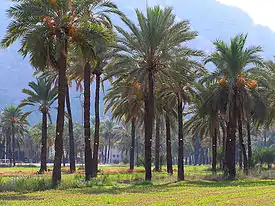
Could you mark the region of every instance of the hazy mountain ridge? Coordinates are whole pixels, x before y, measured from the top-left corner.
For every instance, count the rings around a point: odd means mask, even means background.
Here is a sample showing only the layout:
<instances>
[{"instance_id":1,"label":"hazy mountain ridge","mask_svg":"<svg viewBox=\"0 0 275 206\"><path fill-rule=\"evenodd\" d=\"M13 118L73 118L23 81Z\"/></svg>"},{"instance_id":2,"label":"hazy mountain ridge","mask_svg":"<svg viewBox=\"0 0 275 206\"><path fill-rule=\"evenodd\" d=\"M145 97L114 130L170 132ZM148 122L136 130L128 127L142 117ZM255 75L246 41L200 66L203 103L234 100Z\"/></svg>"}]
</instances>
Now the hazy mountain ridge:
<instances>
[{"instance_id":1,"label":"hazy mountain ridge","mask_svg":"<svg viewBox=\"0 0 275 206\"><path fill-rule=\"evenodd\" d=\"M263 57L271 59L275 52L275 33L267 27L259 25L255 25L250 17L240 9L224 5L219 3L214 0L180 0L182 1L174 0L167 1L163 0L149 0L150 5L156 3L165 6L172 5L178 18L189 20L193 29L199 32L199 37L195 40L191 42L192 47L210 52L213 48L212 45L212 41L216 39L222 39L227 40L231 37L239 33L248 33L248 43L254 45L262 45L264 49ZM17 104L25 97L21 92L22 88L26 88L29 81L35 79L32 75L33 69L29 64L27 59L23 60L21 56L17 52L19 45L18 43L7 50L0 50L0 69L1 73L0 78L0 107L4 107L11 104ZM130 17L135 18L134 8L138 7L144 10L145 6L145 3L142 4L135 0L128 0L126 6L124 0L117 0L115 1L122 10ZM2 0L0 10L0 39L4 36L8 22L7 16L5 12L8 8L10 4L7 0ZM71 97L74 119L76 121L81 121L81 106L78 98L79 94L75 92L75 88L72 88ZM38 113L30 118L31 122L34 123L40 121L40 114ZM101 112L103 109L103 103L101 100ZM94 108L92 104L91 110L93 114ZM94 97L92 89L92 99Z\"/></svg>"}]
</instances>

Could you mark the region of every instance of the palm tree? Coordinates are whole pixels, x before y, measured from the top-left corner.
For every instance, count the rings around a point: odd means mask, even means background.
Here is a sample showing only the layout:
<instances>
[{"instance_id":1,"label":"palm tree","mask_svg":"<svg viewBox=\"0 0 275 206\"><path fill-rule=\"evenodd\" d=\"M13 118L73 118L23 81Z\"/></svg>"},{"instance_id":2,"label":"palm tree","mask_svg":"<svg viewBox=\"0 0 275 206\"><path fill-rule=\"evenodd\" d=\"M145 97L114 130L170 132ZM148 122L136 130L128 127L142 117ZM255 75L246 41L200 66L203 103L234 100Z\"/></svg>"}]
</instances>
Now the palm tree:
<instances>
[{"instance_id":1,"label":"palm tree","mask_svg":"<svg viewBox=\"0 0 275 206\"><path fill-rule=\"evenodd\" d=\"M204 63L213 62L217 69L213 74L213 77L219 80L220 87L214 92L218 92L219 99L223 108L220 108L221 113L226 114L227 118L227 136L226 143L225 164L229 179L235 179L236 174L235 161L235 152L236 132L238 117L243 118L245 114L244 110L248 104L246 100L248 96L247 93L250 89L252 90L257 87L257 83L255 80L247 81L244 77L245 73L249 68L250 65L256 66L263 65L262 60L258 53L262 51L261 47L254 47L245 48L245 46L247 35L240 34L233 38L231 40L229 45L220 40L215 41L214 44L216 51L211 54ZM245 151L243 151L244 155Z\"/></svg>"},{"instance_id":2,"label":"palm tree","mask_svg":"<svg viewBox=\"0 0 275 206\"><path fill-rule=\"evenodd\" d=\"M84 121L85 139L86 139L85 143L86 147L85 151L86 178L88 181L92 177L96 177L98 169L98 160L99 138L99 131L100 123L99 112L100 84L103 86L102 75L105 71L105 67L107 67L109 63L109 59L114 55L112 49L108 47L106 43L110 43L111 40L105 40L98 37L96 42L92 45L90 45L90 50L87 51L87 48L80 47L80 52L82 57L80 60L76 60L72 62L71 68L72 68L71 74L71 78L75 79L79 85L84 79ZM95 125L94 142L93 155L92 153L90 137L90 85L95 78L96 82L95 101ZM84 66L84 74L83 71L83 64Z\"/></svg>"},{"instance_id":3,"label":"palm tree","mask_svg":"<svg viewBox=\"0 0 275 206\"><path fill-rule=\"evenodd\" d=\"M274 59L268 61L264 63L264 67L259 68L251 69L251 77L259 82L260 87L258 90L258 94L253 96L259 97L256 99L256 103L251 104L251 110L250 115L247 119L249 120L246 123L247 136L248 156L248 165L250 169L252 166L252 154L251 131L251 121L253 122L252 124L263 125L265 130L269 129L275 116L275 95L274 91L275 85L274 79L275 71L275 65ZM254 109L255 105L259 105L257 110Z\"/></svg>"},{"instance_id":4,"label":"palm tree","mask_svg":"<svg viewBox=\"0 0 275 206\"><path fill-rule=\"evenodd\" d=\"M112 13L122 16L124 15L117 9L116 5L109 2L99 1L104 3L97 5L96 15L97 17L95 26L100 27L102 32L95 32L92 28L88 33L85 40L74 49L75 53L82 57L74 62L73 61L72 70L73 68L72 75L80 84L83 79L84 81L84 120L85 140L85 162L86 180L88 180L92 177L96 177L98 169L98 159L99 137L100 118L99 117L99 94L100 90L101 76L104 72L104 68L108 63L109 59L113 54L108 46L108 44L112 43L114 39L114 34L112 28L112 23L109 16ZM93 153L92 155L90 136L90 85L93 78L91 75L92 73L96 80L95 103L95 137Z\"/></svg>"},{"instance_id":5,"label":"palm tree","mask_svg":"<svg viewBox=\"0 0 275 206\"><path fill-rule=\"evenodd\" d=\"M213 90L219 85L215 81L203 83L201 80L200 84L196 85L196 92L192 100L193 104L189 108L189 113L194 115L185 123L184 127L187 132L193 135L193 137L200 137L200 139L204 139L209 136L211 137L212 153L212 169L213 173L216 173L217 156L218 138L220 127L221 117L219 113L218 106L218 101L213 94ZM205 76L205 80L209 77Z\"/></svg>"},{"instance_id":6,"label":"palm tree","mask_svg":"<svg viewBox=\"0 0 275 206\"><path fill-rule=\"evenodd\" d=\"M64 92L65 84L65 75L67 64L67 57L68 39L73 30L76 23L76 15L77 10L71 5L71 1L43 1L43 2L32 0L28 1L21 0L17 1L13 1L16 3L8 10L9 16L13 19L9 26L7 34L2 41L2 46L8 47L18 39L22 38L20 52L25 56L30 55L30 61L34 67L43 69L47 66L49 66L49 62L57 68L59 73L58 78L58 108L56 134L55 149L56 154L54 163L53 180L53 184L56 185L61 179L61 168L62 146L62 141L64 122L65 90ZM70 16L66 15L70 12ZM39 59L38 56L42 56Z\"/></svg>"},{"instance_id":7,"label":"palm tree","mask_svg":"<svg viewBox=\"0 0 275 206\"><path fill-rule=\"evenodd\" d=\"M106 23L109 19L99 13L107 13L114 12L115 5L108 1L102 0L96 1L92 0L86 1L75 1L71 0L53 1L40 1L32 0L28 1L22 0L14 0L14 4L8 11L9 15L12 19L7 34L2 41L2 47L8 47L13 43L20 38L22 39L20 52L25 56L30 55L30 61L35 68L45 69L50 66L56 68L58 71L58 108L56 134L55 149L55 157L53 174L52 179L55 186L61 181L61 160L63 151L62 146L62 141L64 122L65 92L67 60L68 49L71 43L78 45L83 43L83 39L87 38L87 32L92 30L96 33L102 33L102 24Z\"/></svg>"},{"instance_id":8,"label":"palm tree","mask_svg":"<svg viewBox=\"0 0 275 206\"><path fill-rule=\"evenodd\" d=\"M41 160L40 173L47 171L47 125L48 121L47 118L48 116L51 122L50 110L52 105L56 100L57 98L58 87L53 87L52 89L52 84L50 80L41 78L37 78L36 82L30 82L29 85L30 89L23 89L22 92L29 96L23 100L19 106L20 107L30 106L35 107L35 110L31 111L32 112L36 110L39 110L42 114L42 139L41 156Z\"/></svg>"},{"instance_id":9,"label":"palm tree","mask_svg":"<svg viewBox=\"0 0 275 206\"><path fill-rule=\"evenodd\" d=\"M177 107L178 127L178 180L184 180L184 163L183 159L184 151L183 123L183 112L184 108L190 101L193 91L190 87L191 84L204 73L203 67L197 62L191 59L193 57L198 57L203 55L203 52L191 49L187 47L183 47L176 50L171 54L171 59L169 62L171 77L164 80L164 85L166 85L164 92L170 98L175 100L172 101L176 102ZM186 41L196 38L196 32L190 32L188 26L186 34Z\"/></svg>"},{"instance_id":10,"label":"palm tree","mask_svg":"<svg viewBox=\"0 0 275 206\"><path fill-rule=\"evenodd\" d=\"M41 131L42 126L42 122L39 122L39 123L33 126L28 130L28 134L31 138L31 140L32 146L31 144L31 149L33 153L32 159L37 159L37 153L39 153L38 147L42 144L42 141L41 137L42 135L42 129ZM49 158L49 148L51 148L54 146L55 130L55 125L53 124L48 124L47 129L47 145L48 147L47 158ZM40 159L41 157L41 150L40 152Z\"/></svg>"},{"instance_id":11,"label":"palm tree","mask_svg":"<svg viewBox=\"0 0 275 206\"><path fill-rule=\"evenodd\" d=\"M161 171L160 170L160 136L161 124L161 120L159 116L156 117L155 126L156 127L155 134L155 169L153 169L157 172Z\"/></svg>"},{"instance_id":12,"label":"palm tree","mask_svg":"<svg viewBox=\"0 0 275 206\"><path fill-rule=\"evenodd\" d=\"M136 136L136 130L138 123L143 117L143 97L144 97L141 84L136 80L134 79L130 81L128 80L122 81L118 79L112 83L112 87L108 91L104 98L107 105L105 109L105 113L110 109L112 113L112 118L116 119L120 122L123 117L126 124L131 123L131 135L130 158L130 170L134 170L134 155Z\"/></svg>"},{"instance_id":13,"label":"palm tree","mask_svg":"<svg viewBox=\"0 0 275 206\"><path fill-rule=\"evenodd\" d=\"M167 173L169 174L173 174L172 163L171 139L171 131L170 120L172 120L175 116L176 118L175 107L175 102L169 101L170 99L165 96L162 96L162 92L161 91L166 88L163 88L162 85L157 85L155 99L156 105L155 124L156 128L155 137L155 171L160 171L160 133L164 122L165 122L166 130L166 151L167 169ZM169 115L167 114L170 113Z\"/></svg>"},{"instance_id":14,"label":"palm tree","mask_svg":"<svg viewBox=\"0 0 275 206\"><path fill-rule=\"evenodd\" d=\"M154 93L155 88L154 84L157 79L155 74L160 73L167 75L165 68L167 57L170 51L179 46L183 42L193 38L193 34L188 31L189 27L189 23L185 21L176 22L176 18L171 8L167 8L161 9L158 5L152 8L148 8L145 16L141 11L137 10L136 11L138 22L138 27L132 21L125 17L122 19L131 32L127 32L121 28L117 27L118 32L123 36L119 40L117 48L121 51L121 55L115 60L120 67L115 67L114 72L111 74L117 75L121 74L136 78L143 86L145 110L144 120L145 134L145 167L146 171L145 178L147 180L151 180L151 146L153 129L154 115Z\"/></svg>"},{"instance_id":15,"label":"palm tree","mask_svg":"<svg viewBox=\"0 0 275 206\"><path fill-rule=\"evenodd\" d=\"M166 111L165 117L166 133L166 153L167 169L167 173L172 175L173 173L172 156L171 138L171 120L168 112Z\"/></svg>"},{"instance_id":16,"label":"palm tree","mask_svg":"<svg viewBox=\"0 0 275 206\"><path fill-rule=\"evenodd\" d=\"M9 106L4 109L4 110L1 115L1 123L2 131L8 135L9 142L10 164L14 166L16 165L15 158L15 147L16 141L18 142L20 138L24 136L27 132L27 127L29 126L29 122L26 119L30 112L25 113L18 107L13 106Z\"/></svg>"},{"instance_id":17,"label":"palm tree","mask_svg":"<svg viewBox=\"0 0 275 206\"><path fill-rule=\"evenodd\" d=\"M96 86L95 90L95 126L94 141L93 156L92 177L96 177L97 176L98 168L98 159L99 139L100 118L99 109L100 89L100 85L103 84L102 75L107 72L105 71L109 64L110 59L113 57L115 52L110 48L106 45L96 45L95 49L96 61L96 62L92 71L93 75L94 76L96 81L95 82Z\"/></svg>"},{"instance_id":18,"label":"palm tree","mask_svg":"<svg viewBox=\"0 0 275 206\"><path fill-rule=\"evenodd\" d=\"M70 93L69 88L68 79L67 77L66 89L65 87L66 93L65 97L66 99L66 106L68 114L68 121L69 139L69 148L70 154L69 152L70 166L70 172L73 173L74 173L76 169L75 160L75 144L73 128L73 120L71 108L70 97Z\"/></svg>"},{"instance_id":19,"label":"palm tree","mask_svg":"<svg viewBox=\"0 0 275 206\"><path fill-rule=\"evenodd\" d=\"M67 111L68 124L69 134L70 154L69 156L70 160L70 172L73 173L74 173L76 169L75 166L75 145L73 127L73 121L71 107L70 92L70 88L72 84L70 62L70 54L69 56L68 67L66 75L65 98L66 107ZM46 71L38 71L33 74L38 75L38 73L41 73L41 77L44 78L51 79L52 83L52 84L57 85L58 83L58 70L54 68L53 69L49 69Z\"/></svg>"},{"instance_id":20,"label":"palm tree","mask_svg":"<svg viewBox=\"0 0 275 206\"><path fill-rule=\"evenodd\" d=\"M121 137L119 133L120 133L120 127L114 121L107 119L106 118L103 122L102 127L102 136L104 140L105 144L105 148L106 148L105 152L105 156L106 162L110 161L111 150L115 147L116 147L116 144L120 142L119 141Z\"/></svg>"},{"instance_id":21,"label":"palm tree","mask_svg":"<svg viewBox=\"0 0 275 206\"><path fill-rule=\"evenodd\" d=\"M157 110L162 113L163 117L165 120L166 140L166 157L167 169L167 173L171 175L173 174L172 159L172 148L171 129L172 131L176 130L175 126L176 124L175 120L177 119L176 102L175 99L168 95L164 95L162 94L167 94L162 92L164 90L168 88L163 86L159 85L157 89L157 106Z\"/></svg>"}]
</instances>

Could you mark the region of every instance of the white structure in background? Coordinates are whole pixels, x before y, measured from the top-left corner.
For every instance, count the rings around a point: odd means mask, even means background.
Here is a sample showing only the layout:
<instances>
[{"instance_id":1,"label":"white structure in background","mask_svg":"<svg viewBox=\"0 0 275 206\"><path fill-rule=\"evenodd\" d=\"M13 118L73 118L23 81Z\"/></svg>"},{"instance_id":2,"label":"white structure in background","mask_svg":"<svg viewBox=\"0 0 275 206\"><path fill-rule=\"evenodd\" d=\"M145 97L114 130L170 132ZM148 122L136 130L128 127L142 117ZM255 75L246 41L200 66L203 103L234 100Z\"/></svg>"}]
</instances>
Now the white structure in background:
<instances>
[{"instance_id":1,"label":"white structure in background","mask_svg":"<svg viewBox=\"0 0 275 206\"><path fill-rule=\"evenodd\" d=\"M113 148L112 150L111 148L110 155L110 163L115 164L121 163L124 159L123 160L123 155L121 151L120 152L117 148Z\"/></svg>"}]
</instances>

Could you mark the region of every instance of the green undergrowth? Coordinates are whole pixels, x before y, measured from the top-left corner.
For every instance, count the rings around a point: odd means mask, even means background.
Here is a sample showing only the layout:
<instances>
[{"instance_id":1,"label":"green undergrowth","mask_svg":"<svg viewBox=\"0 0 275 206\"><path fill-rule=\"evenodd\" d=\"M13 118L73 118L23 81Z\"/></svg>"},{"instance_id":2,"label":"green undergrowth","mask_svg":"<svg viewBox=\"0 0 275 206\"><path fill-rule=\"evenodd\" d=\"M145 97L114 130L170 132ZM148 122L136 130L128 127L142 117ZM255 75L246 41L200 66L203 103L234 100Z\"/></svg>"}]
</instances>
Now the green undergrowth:
<instances>
[{"instance_id":1,"label":"green undergrowth","mask_svg":"<svg viewBox=\"0 0 275 206\"><path fill-rule=\"evenodd\" d=\"M0 200L0 205L43 205L109 205L203 205L275 205L275 170L264 170L256 169L250 172L249 176L243 175L242 171L238 170L237 180L233 181L222 180L222 172L218 171L216 175L213 175L208 166L185 166L185 181L177 182L177 174L175 171L173 175L168 175L165 171L161 172L153 172L153 176L152 181L144 181L144 172L124 173L128 167L117 167L107 166L100 169L104 172L99 173L97 178L92 179L87 182L83 174L70 174L63 168L62 180L60 185L54 189L51 184L51 173L41 174L24 175L23 168L9 168L4 170L11 173L18 172L18 175L3 175L3 171L0 167ZM118 173L108 174L112 170ZM120 169L123 173L119 174Z\"/></svg>"}]
</instances>

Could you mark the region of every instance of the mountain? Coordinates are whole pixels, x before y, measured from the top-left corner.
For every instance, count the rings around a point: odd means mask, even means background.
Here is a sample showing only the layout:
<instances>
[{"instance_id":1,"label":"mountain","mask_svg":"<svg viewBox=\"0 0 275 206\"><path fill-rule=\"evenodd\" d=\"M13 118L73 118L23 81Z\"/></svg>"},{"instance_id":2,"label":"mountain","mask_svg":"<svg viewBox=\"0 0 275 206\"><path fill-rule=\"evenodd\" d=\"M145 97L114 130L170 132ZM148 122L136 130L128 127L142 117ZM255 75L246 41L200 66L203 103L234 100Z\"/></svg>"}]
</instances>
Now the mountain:
<instances>
[{"instance_id":1,"label":"mountain","mask_svg":"<svg viewBox=\"0 0 275 206\"><path fill-rule=\"evenodd\" d=\"M252 19L244 12L238 8L224 5L214 0L172 0L168 1L164 0L148 0L150 5L159 4L162 6L173 6L178 19L185 19L190 21L192 29L199 32L199 37L190 43L191 46L198 49L202 49L208 52L213 51L212 41L219 39L228 40L233 36L240 33L248 33L248 43L251 45L259 45L263 46L264 50L263 56L268 59L272 58L275 53L275 33L267 27L254 24ZM21 89L27 87L29 81L35 79L32 75L33 69L29 64L27 59L23 59L17 52L19 46L19 42L7 50L0 50L0 107L4 107L11 104L18 104L24 96L21 92ZM134 8L145 9L145 1L127 0L127 5L124 0L115 0L120 9L126 13L130 18L135 19ZM6 28L8 24L8 19L5 12L11 4L8 0L1 0L0 15L0 39L4 36ZM79 93L75 92L75 86L71 90L71 96L73 115L75 121L81 121L81 106L79 98ZM33 123L40 121L40 113L30 116L30 121ZM116 18L113 19L117 25L122 23ZM103 110L103 102L101 98L101 115ZM91 110L93 114L93 100ZM94 96L92 92L92 101Z\"/></svg>"}]
</instances>

